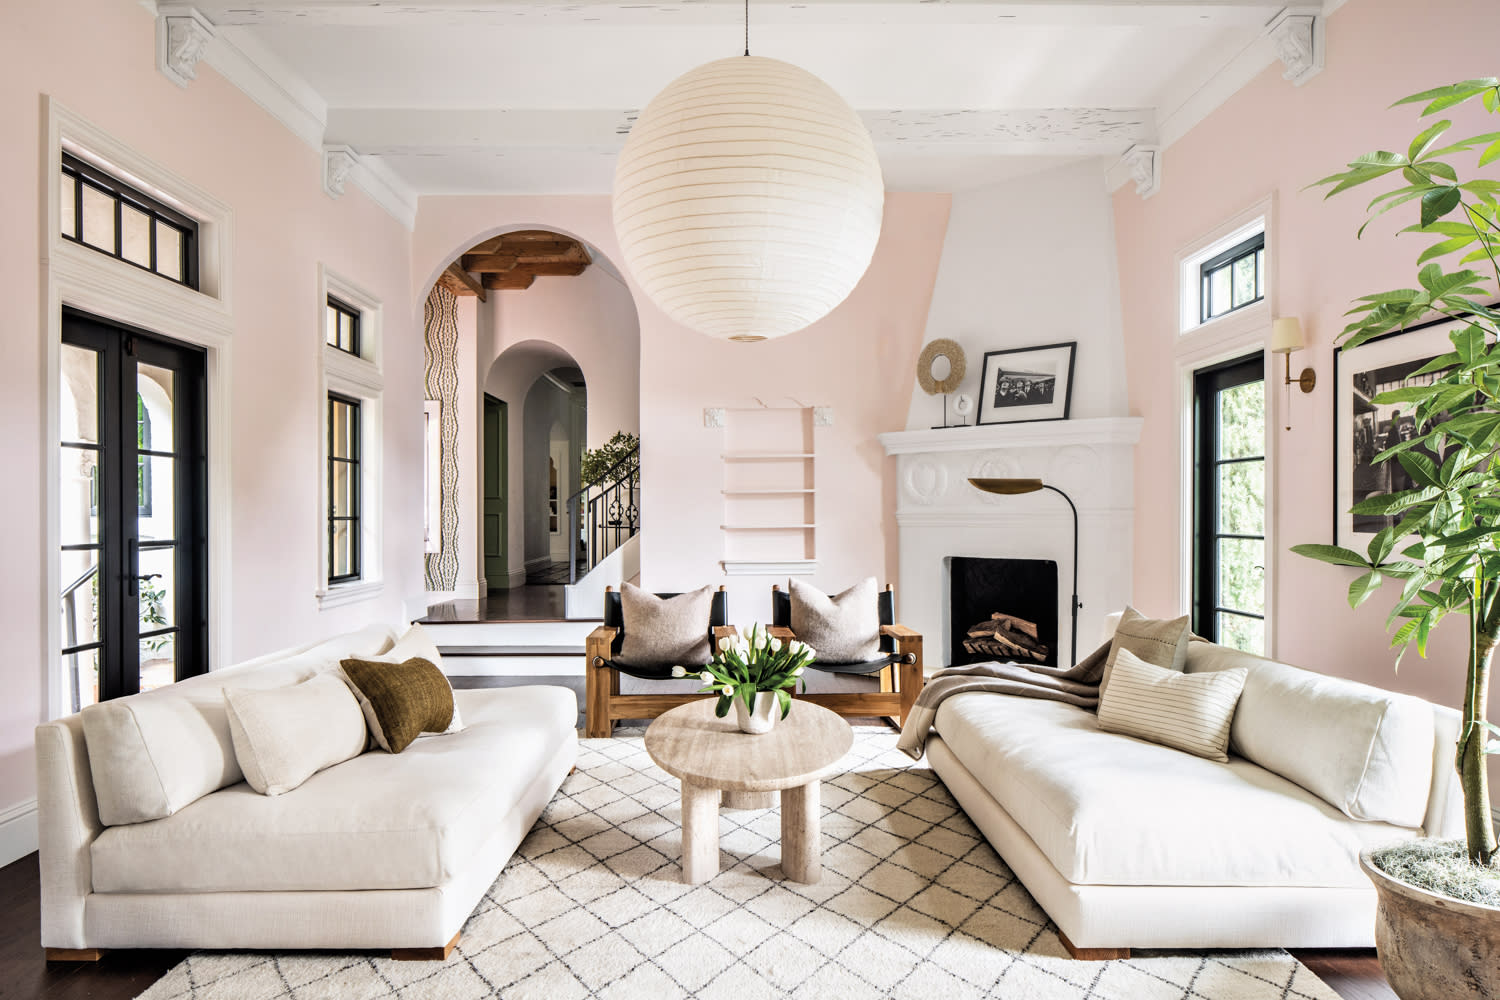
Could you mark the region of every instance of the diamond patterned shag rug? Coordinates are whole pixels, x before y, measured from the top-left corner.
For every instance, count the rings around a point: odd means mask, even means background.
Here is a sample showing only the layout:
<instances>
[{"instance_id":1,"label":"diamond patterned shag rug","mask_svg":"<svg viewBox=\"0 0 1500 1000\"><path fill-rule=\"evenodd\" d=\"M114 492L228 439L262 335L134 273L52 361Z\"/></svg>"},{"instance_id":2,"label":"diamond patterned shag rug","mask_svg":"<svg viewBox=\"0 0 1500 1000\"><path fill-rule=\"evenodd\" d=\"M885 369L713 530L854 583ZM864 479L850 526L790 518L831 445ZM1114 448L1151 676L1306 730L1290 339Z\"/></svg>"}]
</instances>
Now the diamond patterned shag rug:
<instances>
[{"instance_id":1,"label":"diamond patterned shag rug","mask_svg":"<svg viewBox=\"0 0 1500 1000\"><path fill-rule=\"evenodd\" d=\"M823 877L815 886L783 881L779 866L779 817L777 809L721 812L721 874L702 886L679 882L679 784L652 764L635 729L611 739L582 740L578 766L464 927L458 949L446 963L396 962L371 954L193 953L141 996L143 1000L418 1000L625 998L916 998L1004 997L1031 1000L1337 1000L1337 995L1285 951L1145 953L1126 961L1080 962L1068 958L1048 920L931 772L898 752L890 730L858 729L845 772L822 785Z\"/></svg>"}]
</instances>

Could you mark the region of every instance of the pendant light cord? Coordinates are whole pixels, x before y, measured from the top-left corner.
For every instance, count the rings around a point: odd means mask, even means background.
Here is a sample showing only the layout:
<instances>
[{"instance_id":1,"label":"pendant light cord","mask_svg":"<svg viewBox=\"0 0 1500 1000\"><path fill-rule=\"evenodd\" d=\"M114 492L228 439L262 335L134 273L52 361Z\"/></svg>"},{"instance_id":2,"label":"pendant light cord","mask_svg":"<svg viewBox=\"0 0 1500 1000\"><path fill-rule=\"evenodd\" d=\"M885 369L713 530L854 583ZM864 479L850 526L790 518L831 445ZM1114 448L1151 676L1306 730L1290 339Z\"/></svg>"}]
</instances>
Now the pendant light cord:
<instances>
[{"instance_id":1,"label":"pendant light cord","mask_svg":"<svg viewBox=\"0 0 1500 1000\"><path fill-rule=\"evenodd\" d=\"M748 57L750 55L749 42L749 0L744 0L744 56Z\"/></svg>"}]
</instances>

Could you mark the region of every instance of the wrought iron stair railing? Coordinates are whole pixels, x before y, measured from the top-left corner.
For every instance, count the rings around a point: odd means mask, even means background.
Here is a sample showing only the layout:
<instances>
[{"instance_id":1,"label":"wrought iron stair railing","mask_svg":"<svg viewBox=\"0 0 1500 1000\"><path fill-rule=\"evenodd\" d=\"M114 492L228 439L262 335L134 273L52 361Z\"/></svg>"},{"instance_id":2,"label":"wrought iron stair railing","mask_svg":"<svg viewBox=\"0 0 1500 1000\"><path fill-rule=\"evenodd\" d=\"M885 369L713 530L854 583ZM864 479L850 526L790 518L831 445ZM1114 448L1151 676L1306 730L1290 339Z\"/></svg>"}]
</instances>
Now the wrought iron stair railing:
<instances>
[{"instance_id":1,"label":"wrought iron stair railing","mask_svg":"<svg viewBox=\"0 0 1500 1000\"><path fill-rule=\"evenodd\" d=\"M639 491L640 453L638 446L596 478L567 499L569 523L569 582L574 583L610 554L639 532Z\"/></svg>"}]
</instances>

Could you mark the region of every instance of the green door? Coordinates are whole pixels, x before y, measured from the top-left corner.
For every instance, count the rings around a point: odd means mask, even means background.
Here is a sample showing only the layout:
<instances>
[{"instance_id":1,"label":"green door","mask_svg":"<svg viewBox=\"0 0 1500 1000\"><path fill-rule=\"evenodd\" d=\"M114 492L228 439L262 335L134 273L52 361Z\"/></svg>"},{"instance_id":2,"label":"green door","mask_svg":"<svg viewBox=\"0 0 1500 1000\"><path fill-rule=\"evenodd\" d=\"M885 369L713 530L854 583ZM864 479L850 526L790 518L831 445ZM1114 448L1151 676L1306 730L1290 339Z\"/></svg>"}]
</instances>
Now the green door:
<instances>
[{"instance_id":1,"label":"green door","mask_svg":"<svg viewBox=\"0 0 1500 1000\"><path fill-rule=\"evenodd\" d=\"M485 576L490 590L505 589L508 585L506 486L507 480L507 430L508 424L506 403L486 394L484 398L483 431L483 548Z\"/></svg>"}]
</instances>

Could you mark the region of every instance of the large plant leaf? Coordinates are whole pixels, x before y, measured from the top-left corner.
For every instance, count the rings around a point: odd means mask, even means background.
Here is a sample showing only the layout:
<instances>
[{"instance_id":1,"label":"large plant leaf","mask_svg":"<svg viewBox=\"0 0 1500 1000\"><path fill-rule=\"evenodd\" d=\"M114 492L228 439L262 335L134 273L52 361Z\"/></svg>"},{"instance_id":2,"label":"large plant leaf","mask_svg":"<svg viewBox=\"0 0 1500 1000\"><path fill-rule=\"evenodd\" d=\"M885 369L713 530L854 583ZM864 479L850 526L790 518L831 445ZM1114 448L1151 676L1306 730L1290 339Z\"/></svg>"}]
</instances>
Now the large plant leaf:
<instances>
[{"instance_id":1,"label":"large plant leaf","mask_svg":"<svg viewBox=\"0 0 1500 1000\"><path fill-rule=\"evenodd\" d=\"M1421 200L1421 222L1425 226L1448 214L1460 204L1462 191L1456 186L1442 186L1426 193Z\"/></svg>"},{"instance_id":2,"label":"large plant leaf","mask_svg":"<svg viewBox=\"0 0 1500 1000\"><path fill-rule=\"evenodd\" d=\"M1365 568L1371 565L1370 561L1353 550L1334 545L1308 543L1292 546L1291 551L1300 555L1330 564L1360 567Z\"/></svg>"},{"instance_id":3,"label":"large plant leaf","mask_svg":"<svg viewBox=\"0 0 1500 1000\"><path fill-rule=\"evenodd\" d=\"M1357 607L1361 604L1378 589L1382 581L1381 572L1372 570L1355 579L1349 586L1348 599L1351 607Z\"/></svg>"}]
</instances>

